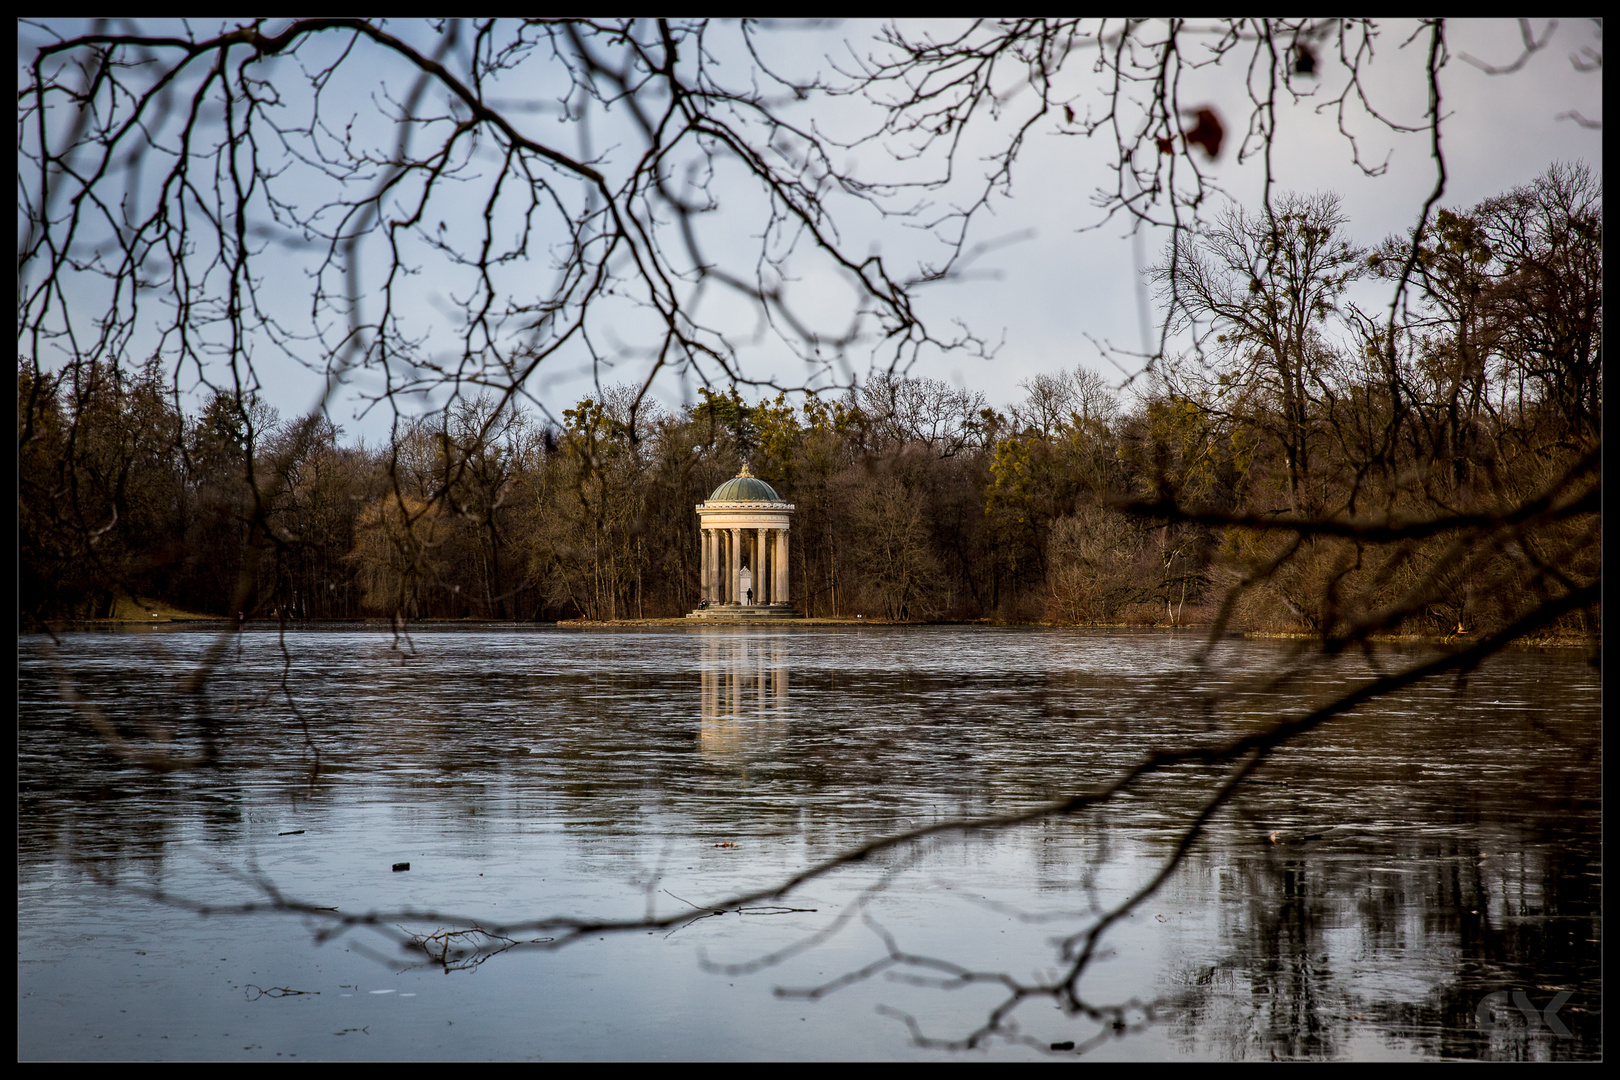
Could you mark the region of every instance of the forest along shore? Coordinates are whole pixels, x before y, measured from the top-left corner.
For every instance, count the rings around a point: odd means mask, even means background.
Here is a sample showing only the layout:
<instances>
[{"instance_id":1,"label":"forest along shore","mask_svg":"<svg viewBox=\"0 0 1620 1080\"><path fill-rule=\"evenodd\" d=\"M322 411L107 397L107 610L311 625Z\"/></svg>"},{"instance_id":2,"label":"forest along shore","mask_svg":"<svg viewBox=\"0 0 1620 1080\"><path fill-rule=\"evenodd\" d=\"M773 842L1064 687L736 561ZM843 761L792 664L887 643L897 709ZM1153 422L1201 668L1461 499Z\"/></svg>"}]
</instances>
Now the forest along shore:
<instances>
[{"instance_id":1,"label":"forest along shore","mask_svg":"<svg viewBox=\"0 0 1620 1080\"><path fill-rule=\"evenodd\" d=\"M137 372L79 365L51 373L19 360L20 613L26 627L61 619L251 617L622 621L683 616L699 604L697 505L745 465L795 507L788 599L811 618L1099 625L1201 625L1347 641L1387 635L1466 640L1498 631L1598 636L1601 478L1601 183L1584 166L1554 166L1534 182L1475 205L1441 210L1427 232L1361 245L1332 193L1278 199L1274 219L1238 208L1148 276L1203 352L1165 358L1121 393L1083 366L1026 379L1019 399L1000 405L935 379L880 376L838 398L746 400L735 388L669 411L619 386L562 411L559 425L486 395L458 399L443 412L404 421L390 446L352 446L325 417L284 420L258 399L216 394L197 416L179 412L159 357ZM1351 283L1395 278L1412 268L1404 324L1367 320L1347 298ZM161 609L124 610L122 596L161 598ZM1256 254L1282 245L1288 264Z\"/></svg>"}]
</instances>

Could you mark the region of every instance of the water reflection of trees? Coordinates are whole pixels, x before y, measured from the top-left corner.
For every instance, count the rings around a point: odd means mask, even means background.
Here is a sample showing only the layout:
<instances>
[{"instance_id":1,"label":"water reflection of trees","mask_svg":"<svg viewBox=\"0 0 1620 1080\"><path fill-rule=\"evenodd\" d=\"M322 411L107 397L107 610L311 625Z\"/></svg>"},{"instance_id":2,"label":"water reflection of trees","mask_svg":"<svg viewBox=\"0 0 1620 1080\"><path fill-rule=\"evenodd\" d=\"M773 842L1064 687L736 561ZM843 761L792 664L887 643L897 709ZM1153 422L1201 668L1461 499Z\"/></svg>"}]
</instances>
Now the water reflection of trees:
<instances>
[{"instance_id":1,"label":"water reflection of trees","mask_svg":"<svg viewBox=\"0 0 1620 1080\"><path fill-rule=\"evenodd\" d=\"M1231 858L1222 879L1221 954L1211 963L1185 967L1169 978L1180 994L1169 1024L1176 1040L1190 1052L1230 1059L1319 1059L1349 1056L1355 1037L1371 1028L1382 1042L1434 1057L1509 1060L1590 1058L1602 1045L1593 995L1601 985L1596 954L1601 918L1597 837L1565 816L1562 798L1482 796L1456 789L1453 818L1432 831L1359 829L1349 837L1275 845L1251 835L1210 845ZM1483 998L1510 987L1527 989L1537 1007L1546 1006L1557 990L1579 988L1559 1014L1574 1036L1566 1040L1516 1014L1484 1031L1477 1020ZM1423 802L1409 785L1391 784L1383 793L1388 802ZM1193 880L1214 870L1207 858L1190 867Z\"/></svg>"},{"instance_id":2,"label":"water reflection of trees","mask_svg":"<svg viewBox=\"0 0 1620 1080\"><path fill-rule=\"evenodd\" d=\"M812 664L809 638L710 630L546 646L532 637L526 650L493 653L508 639L449 633L421 641L418 660L381 671L364 649L387 649L387 634L349 642L350 664L292 688L325 748L320 778L305 774L301 742L276 714L246 709L218 769L162 776L124 766L109 784L105 749L58 704L47 730L24 729L20 805L23 861L70 849L114 876L126 860L158 867L171 843L200 821L205 835L228 843L257 835L254 808L294 791L313 821L358 797L384 799L403 816L469 840L493 835L502 815L569 821L588 837L676 829L717 837L801 836L812 857L831 858L872 834L912 829L930 813L982 815L1041 805L1067 788L1099 784L1164 744L1257 729L1258 698L1239 693L1243 672L1209 687L1215 707L1177 696L1172 664L1162 671L1112 673L1050 658L1036 679L995 653L995 632L973 632L990 656L975 671L909 662L901 649L917 631L890 631L901 656L885 669L838 663L836 656L886 639L849 633ZM1213 937L1189 940L1159 1014L1196 1051L1225 1057L1335 1057L1374 1037L1447 1057L1589 1056L1598 1042L1590 999L1567 1005L1573 1042L1531 1030L1511 1012L1488 1034L1474 1020L1488 993L1600 986L1592 946L1598 934L1597 758L1588 686L1542 688L1541 700L1514 712L1490 671L1436 694L1400 693L1277 754L1212 824L1201 848L1166 886L1166 899L1218 883L1225 917ZM1172 851L1208 793L1173 776L1145 777L1137 796L1008 834L1007 843L1029 843L1039 890L1095 897L1097 869L1128 863L1144 846L1156 861ZM143 709L139 676L110 667L79 675L113 713ZM231 670L245 702L274 678L276 649L269 635ZM1317 693L1355 681L1353 657L1323 676ZM301 635L295 651L327 652L336 635ZM568 934L485 926L515 941ZM1536 677L1511 657L1497 658L1520 681Z\"/></svg>"}]
</instances>

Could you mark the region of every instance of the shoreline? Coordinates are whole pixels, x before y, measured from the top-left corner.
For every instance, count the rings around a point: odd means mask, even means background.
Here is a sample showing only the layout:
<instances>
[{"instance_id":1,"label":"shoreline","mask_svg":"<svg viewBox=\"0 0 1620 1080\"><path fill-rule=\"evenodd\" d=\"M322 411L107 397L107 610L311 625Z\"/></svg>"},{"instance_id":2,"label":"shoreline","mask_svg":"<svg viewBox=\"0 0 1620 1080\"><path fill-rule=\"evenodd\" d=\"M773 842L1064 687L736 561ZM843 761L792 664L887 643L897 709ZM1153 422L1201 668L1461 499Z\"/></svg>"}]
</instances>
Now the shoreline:
<instances>
[{"instance_id":1,"label":"shoreline","mask_svg":"<svg viewBox=\"0 0 1620 1080\"><path fill-rule=\"evenodd\" d=\"M689 620L684 616L610 620L573 619L541 622L504 619L423 619L410 621L407 627L475 626L548 626L563 629L577 629L694 626L868 626L903 627L964 626L1003 627L1041 627L1053 629L1125 629L1143 632L1204 632L1209 623L1163 624L1015 622L986 619L969 620L902 621L859 617L807 617L758 623L722 620L704 621ZM278 619L256 618L241 621L215 616L176 613L143 619L121 618L47 620L39 632L64 632L181 624L214 624L262 627L281 625ZM1464 645L1478 636L1473 632L1463 635L1379 634L1365 640L1378 644ZM1551 635L1529 637L1509 643L1508 647L1575 648L1601 644L1601 636ZM1226 637L1237 639L1320 641L1321 636L1302 631L1252 630L1227 632ZM289 629L340 624L391 627L394 621L384 618L286 620Z\"/></svg>"}]
</instances>

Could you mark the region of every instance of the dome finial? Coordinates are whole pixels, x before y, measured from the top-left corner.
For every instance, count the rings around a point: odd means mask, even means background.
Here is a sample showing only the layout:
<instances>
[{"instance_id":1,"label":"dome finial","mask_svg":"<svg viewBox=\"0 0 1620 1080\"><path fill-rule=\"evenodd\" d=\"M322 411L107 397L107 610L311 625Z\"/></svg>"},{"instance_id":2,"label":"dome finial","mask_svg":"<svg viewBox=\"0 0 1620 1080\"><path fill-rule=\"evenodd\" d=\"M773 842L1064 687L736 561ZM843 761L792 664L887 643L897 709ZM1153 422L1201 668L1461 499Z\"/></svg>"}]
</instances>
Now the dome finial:
<instances>
[{"instance_id":1,"label":"dome finial","mask_svg":"<svg viewBox=\"0 0 1620 1080\"><path fill-rule=\"evenodd\" d=\"M752 475L745 461L741 466L738 476L741 477L751 477Z\"/></svg>"}]
</instances>

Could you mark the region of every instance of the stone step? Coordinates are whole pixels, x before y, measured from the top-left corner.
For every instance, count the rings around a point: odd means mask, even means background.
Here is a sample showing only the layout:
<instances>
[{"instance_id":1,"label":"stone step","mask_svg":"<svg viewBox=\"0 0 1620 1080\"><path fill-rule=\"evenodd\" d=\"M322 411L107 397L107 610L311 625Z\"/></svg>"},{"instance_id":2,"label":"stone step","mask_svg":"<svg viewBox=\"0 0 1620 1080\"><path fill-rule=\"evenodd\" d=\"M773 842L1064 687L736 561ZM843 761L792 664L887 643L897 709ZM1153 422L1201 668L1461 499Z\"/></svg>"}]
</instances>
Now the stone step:
<instances>
[{"instance_id":1,"label":"stone step","mask_svg":"<svg viewBox=\"0 0 1620 1080\"><path fill-rule=\"evenodd\" d=\"M748 606L742 605L719 605L708 608L691 611L686 617L690 619L704 619L716 621L752 621L802 618L801 614L789 606L761 605Z\"/></svg>"}]
</instances>

